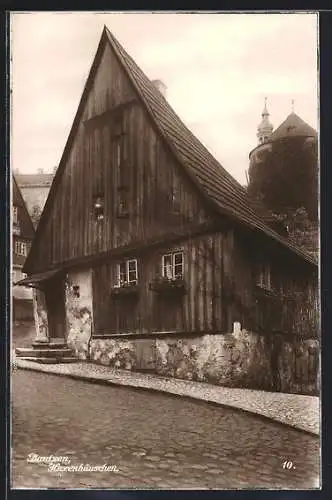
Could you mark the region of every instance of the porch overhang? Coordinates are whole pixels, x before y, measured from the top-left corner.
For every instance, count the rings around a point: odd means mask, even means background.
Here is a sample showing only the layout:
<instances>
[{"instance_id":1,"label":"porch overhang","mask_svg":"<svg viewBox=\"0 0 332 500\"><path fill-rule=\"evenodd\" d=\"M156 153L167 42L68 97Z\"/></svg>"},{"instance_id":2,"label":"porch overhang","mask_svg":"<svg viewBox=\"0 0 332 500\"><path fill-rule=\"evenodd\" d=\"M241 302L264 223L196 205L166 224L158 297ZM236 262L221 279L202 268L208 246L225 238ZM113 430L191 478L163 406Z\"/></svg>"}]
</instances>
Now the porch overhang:
<instances>
[{"instance_id":1,"label":"porch overhang","mask_svg":"<svg viewBox=\"0 0 332 500\"><path fill-rule=\"evenodd\" d=\"M40 288L43 282L53 277L61 272L61 270L57 269L56 270L52 270L37 274L31 276L18 281L13 284L13 285L18 286L22 286L34 288Z\"/></svg>"}]
</instances>

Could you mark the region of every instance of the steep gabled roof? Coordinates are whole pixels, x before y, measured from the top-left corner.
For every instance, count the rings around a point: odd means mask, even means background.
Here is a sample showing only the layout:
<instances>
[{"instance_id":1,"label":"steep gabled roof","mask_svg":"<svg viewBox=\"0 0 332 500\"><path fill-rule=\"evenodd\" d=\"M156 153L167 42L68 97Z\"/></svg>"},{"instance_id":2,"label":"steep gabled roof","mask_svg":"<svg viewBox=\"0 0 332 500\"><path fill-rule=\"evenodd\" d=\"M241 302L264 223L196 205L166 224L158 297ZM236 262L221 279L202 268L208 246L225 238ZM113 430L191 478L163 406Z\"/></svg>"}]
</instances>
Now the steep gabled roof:
<instances>
[{"instance_id":1,"label":"steep gabled roof","mask_svg":"<svg viewBox=\"0 0 332 500\"><path fill-rule=\"evenodd\" d=\"M115 54L121 66L127 75L151 118L155 127L199 191L214 208L221 213L252 229L264 234L290 250L309 263L316 265L315 259L298 247L271 229L257 214L246 191L221 165L185 125L177 115L164 97L151 81L136 64L105 26L81 99L67 142L36 232L36 236L25 266L26 270L32 257L34 249L38 243L49 210L52 204L52 200L60 183L62 172L65 167L66 159L71 147L87 97L91 83L96 72L105 41L109 43Z\"/></svg>"},{"instance_id":2,"label":"steep gabled roof","mask_svg":"<svg viewBox=\"0 0 332 500\"><path fill-rule=\"evenodd\" d=\"M12 176L13 182L13 192L12 190L13 198L13 205L18 206L18 219L20 227L20 235L21 237L29 240L33 240L35 232L33 225L24 200L21 192L14 175Z\"/></svg>"},{"instance_id":3,"label":"steep gabled roof","mask_svg":"<svg viewBox=\"0 0 332 500\"><path fill-rule=\"evenodd\" d=\"M294 112L292 112L269 137L269 141L273 141L289 137L307 137L305 138L313 137L317 137L317 131L308 124Z\"/></svg>"}]
</instances>

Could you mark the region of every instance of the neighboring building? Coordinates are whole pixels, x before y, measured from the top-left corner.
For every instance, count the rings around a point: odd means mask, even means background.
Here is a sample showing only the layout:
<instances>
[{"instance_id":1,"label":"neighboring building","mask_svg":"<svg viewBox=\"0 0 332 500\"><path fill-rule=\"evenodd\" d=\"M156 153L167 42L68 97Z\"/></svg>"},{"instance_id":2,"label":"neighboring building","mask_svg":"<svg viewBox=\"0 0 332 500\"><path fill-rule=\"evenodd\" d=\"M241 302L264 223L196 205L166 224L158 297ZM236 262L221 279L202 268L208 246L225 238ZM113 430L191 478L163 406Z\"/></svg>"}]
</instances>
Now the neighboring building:
<instances>
[{"instance_id":1,"label":"neighboring building","mask_svg":"<svg viewBox=\"0 0 332 500\"><path fill-rule=\"evenodd\" d=\"M37 173L29 174L22 174L18 172L15 174L18 185L21 191L31 218L36 229L38 223L47 198L56 170L56 166L52 173L46 173L40 168Z\"/></svg>"},{"instance_id":2,"label":"neighboring building","mask_svg":"<svg viewBox=\"0 0 332 500\"><path fill-rule=\"evenodd\" d=\"M14 284L27 276L21 272L30 248L34 235L34 231L33 226L24 201L14 176L13 175L12 190L13 199L12 206L12 277L13 317L14 321L18 320L33 319L32 297L32 293L31 289L27 287L15 286Z\"/></svg>"},{"instance_id":3,"label":"neighboring building","mask_svg":"<svg viewBox=\"0 0 332 500\"><path fill-rule=\"evenodd\" d=\"M317 132L293 111L274 132L269 117L266 102L262 115L262 120L259 126L257 135L259 144L251 152L249 156L250 164L248 174L248 193L255 199L262 202L270 211L276 220L283 221L288 228L289 234L298 244L313 253L318 254L318 139Z\"/></svg>"},{"instance_id":4,"label":"neighboring building","mask_svg":"<svg viewBox=\"0 0 332 500\"><path fill-rule=\"evenodd\" d=\"M246 191L217 161L180 120L163 95L141 70L109 31L105 28L56 174L24 270L30 276L21 283L34 287L38 338L53 341L63 339L79 358L126 369L147 370L182 378L210 381L223 385L252 387L293 392L315 393L318 389L318 362L319 350L317 313L318 276L317 261L287 238L270 227L255 210Z\"/></svg>"}]
</instances>

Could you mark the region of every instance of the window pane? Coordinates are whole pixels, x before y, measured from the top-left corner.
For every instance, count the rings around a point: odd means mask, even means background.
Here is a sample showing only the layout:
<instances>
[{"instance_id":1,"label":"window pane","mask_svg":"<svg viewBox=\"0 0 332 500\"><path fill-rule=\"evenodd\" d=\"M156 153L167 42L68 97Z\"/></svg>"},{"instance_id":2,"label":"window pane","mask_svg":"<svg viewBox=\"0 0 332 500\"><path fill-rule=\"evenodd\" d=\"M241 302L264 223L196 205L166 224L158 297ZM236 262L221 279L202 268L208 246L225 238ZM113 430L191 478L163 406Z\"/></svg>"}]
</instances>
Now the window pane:
<instances>
[{"instance_id":1,"label":"window pane","mask_svg":"<svg viewBox=\"0 0 332 500\"><path fill-rule=\"evenodd\" d=\"M130 260L128 264L129 266L129 271L136 271L137 265L137 261L135 260Z\"/></svg>"},{"instance_id":2,"label":"window pane","mask_svg":"<svg viewBox=\"0 0 332 500\"><path fill-rule=\"evenodd\" d=\"M178 264L174 266L174 275L177 276L182 276L183 274L183 266L182 264Z\"/></svg>"},{"instance_id":3,"label":"window pane","mask_svg":"<svg viewBox=\"0 0 332 500\"><path fill-rule=\"evenodd\" d=\"M182 253L178 253L174 254L174 261L175 265L180 264L182 264L183 260L183 253L181 252Z\"/></svg>"},{"instance_id":4,"label":"window pane","mask_svg":"<svg viewBox=\"0 0 332 500\"><path fill-rule=\"evenodd\" d=\"M118 264L118 276L120 284L123 283L125 283L127 280L126 264L125 262Z\"/></svg>"},{"instance_id":5,"label":"window pane","mask_svg":"<svg viewBox=\"0 0 332 500\"><path fill-rule=\"evenodd\" d=\"M173 277L172 254L171 256L171 254L167 255L165 255L162 260L163 266L162 270L163 272L163 276L169 278L169 279Z\"/></svg>"},{"instance_id":6,"label":"window pane","mask_svg":"<svg viewBox=\"0 0 332 500\"><path fill-rule=\"evenodd\" d=\"M163 264L164 266L169 265L173 264L172 263L172 255L167 255L163 256Z\"/></svg>"},{"instance_id":7,"label":"window pane","mask_svg":"<svg viewBox=\"0 0 332 500\"><path fill-rule=\"evenodd\" d=\"M129 271L129 282L137 281L137 275L136 271Z\"/></svg>"},{"instance_id":8,"label":"window pane","mask_svg":"<svg viewBox=\"0 0 332 500\"><path fill-rule=\"evenodd\" d=\"M124 262L122 263L120 263L119 266L120 270L120 274L122 273L126 273L126 263Z\"/></svg>"}]
</instances>

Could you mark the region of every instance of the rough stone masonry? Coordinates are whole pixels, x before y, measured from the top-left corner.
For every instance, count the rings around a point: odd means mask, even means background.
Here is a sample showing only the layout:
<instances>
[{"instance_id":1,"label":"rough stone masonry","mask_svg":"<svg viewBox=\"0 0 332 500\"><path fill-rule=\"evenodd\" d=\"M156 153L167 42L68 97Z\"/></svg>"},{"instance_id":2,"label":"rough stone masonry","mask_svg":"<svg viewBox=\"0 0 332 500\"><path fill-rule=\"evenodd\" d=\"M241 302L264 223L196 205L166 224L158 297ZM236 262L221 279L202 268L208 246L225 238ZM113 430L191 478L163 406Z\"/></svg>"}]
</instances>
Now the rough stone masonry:
<instances>
[{"instance_id":1,"label":"rough stone masonry","mask_svg":"<svg viewBox=\"0 0 332 500\"><path fill-rule=\"evenodd\" d=\"M319 341L315 339L304 339L265 332L264 335L244 330L236 323L232 333L199 335L192 337L178 335L161 338L147 335L146 338L132 339L93 338L92 270L86 270L67 273L65 300L67 332L67 344L79 359L90 361L115 368L143 371L151 371L160 375L212 383L217 385L268 390L315 395L319 393ZM37 293L35 312L38 327L46 325L46 313L44 304Z\"/></svg>"}]
</instances>

